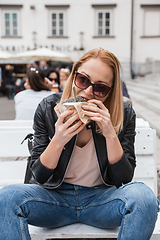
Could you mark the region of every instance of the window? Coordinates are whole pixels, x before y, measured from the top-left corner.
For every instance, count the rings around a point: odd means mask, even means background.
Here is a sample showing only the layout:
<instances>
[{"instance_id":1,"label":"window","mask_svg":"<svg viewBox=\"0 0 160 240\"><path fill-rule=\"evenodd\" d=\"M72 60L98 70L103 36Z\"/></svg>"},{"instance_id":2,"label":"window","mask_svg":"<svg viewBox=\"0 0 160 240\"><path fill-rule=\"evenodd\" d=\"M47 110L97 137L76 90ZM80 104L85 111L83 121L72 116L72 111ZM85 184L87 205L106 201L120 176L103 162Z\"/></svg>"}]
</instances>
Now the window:
<instances>
[{"instance_id":1,"label":"window","mask_svg":"<svg viewBox=\"0 0 160 240\"><path fill-rule=\"evenodd\" d=\"M144 15L143 32L143 36L141 37L159 37L160 35L160 5L156 5L152 4L154 5L141 5L141 6L144 10Z\"/></svg>"},{"instance_id":2,"label":"window","mask_svg":"<svg viewBox=\"0 0 160 240\"><path fill-rule=\"evenodd\" d=\"M111 11L103 10L98 10L96 14L97 17L96 22L97 24L96 35L101 36L106 36L111 35L111 13L112 15Z\"/></svg>"},{"instance_id":3,"label":"window","mask_svg":"<svg viewBox=\"0 0 160 240\"><path fill-rule=\"evenodd\" d=\"M95 10L95 30L94 37L113 37L113 13L114 9L116 6L116 4L93 4L92 6Z\"/></svg>"},{"instance_id":4,"label":"window","mask_svg":"<svg viewBox=\"0 0 160 240\"><path fill-rule=\"evenodd\" d=\"M66 31L67 25L67 9L71 6L69 5L62 5L57 4L53 5L46 5L44 6L48 9L49 17L49 37L55 37L66 38L67 36L67 29Z\"/></svg>"},{"instance_id":5,"label":"window","mask_svg":"<svg viewBox=\"0 0 160 240\"><path fill-rule=\"evenodd\" d=\"M51 28L50 35L53 36L63 36L66 34L65 25L66 20L65 22L66 15L64 11L51 11Z\"/></svg>"},{"instance_id":6,"label":"window","mask_svg":"<svg viewBox=\"0 0 160 240\"><path fill-rule=\"evenodd\" d=\"M160 11L156 10L154 11L145 11L144 26L144 35L147 36L156 36L160 35Z\"/></svg>"},{"instance_id":7,"label":"window","mask_svg":"<svg viewBox=\"0 0 160 240\"><path fill-rule=\"evenodd\" d=\"M19 11L13 10L4 10L3 13L3 35L6 37L16 37L20 35L19 26Z\"/></svg>"}]
</instances>

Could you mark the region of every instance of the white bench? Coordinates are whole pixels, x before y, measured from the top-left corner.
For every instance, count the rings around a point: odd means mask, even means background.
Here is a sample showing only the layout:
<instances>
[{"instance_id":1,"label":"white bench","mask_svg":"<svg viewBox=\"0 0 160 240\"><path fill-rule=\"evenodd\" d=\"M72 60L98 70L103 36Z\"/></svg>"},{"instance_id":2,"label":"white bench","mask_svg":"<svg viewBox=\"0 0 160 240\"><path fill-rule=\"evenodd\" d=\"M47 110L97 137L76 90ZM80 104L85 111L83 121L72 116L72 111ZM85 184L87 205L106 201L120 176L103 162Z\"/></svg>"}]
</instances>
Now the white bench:
<instances>
[{"instance_id":1,"label":"white bench","mask_svg":"<svg viewBox=\"0 0 160 240\"><path fill-rule=\"evenodd\" d=\"M25 130L29 132L33 130L32 129L33 121L31 120L0 120L0 132L3 131L21 131Z\"/></svg>"},{"instance_id":2,"label":"white bench","mask_svg":"<svg viewBox=\"0 0 160 240\"><path fill-rule=\"evenodd\" d=\"M156 151L156 131L150 128L147 122L142 119L137 119L136 124L136 132L137 132L135 144L135 149L137 160L137 165L134 177L134 181L141 181L145 183L154 191L155 195L157 195L157 184ZM42 240L60 238L58 239L70 238L74 239L79 238L105 238L107 239L112 238L116 239L118 234L119 228L110 230L105 230L89 226L82 224L73 224L71 225L54 229L45 229L33 226L29 226L30 233L33 240ZM32 124L30 121L30 126L27 128L24 122L21 127L16 125L16 123L14 127L11 122L6 125L2 126L0 120L0 128L3 127L3 130L0 130L0 160L4 157L25 157L29 155L27 144L27 140L22 146L21 143L22 141L27 134L33 131L32 128ZM17 183L23 183L24 179L25 172L26 166L26 160L24 161L0 161L0 187L10 184ZM153 240L160 239L160 216L159 216L154 233L151 239ZM29 127L31 131L27 131ZM10 127L13 129L10 132Z\"/></svg>"},{"instance_id":3,"label":"white bench","mask_svg":"<svg viewBox=\"0 0 160 240\"><path fill-rule=\"evenodd\" d=\"M33 122L33 120L0 120L0 127L4 128L15 127L27 127L32 128Z\"/></svg>"},{"instance_id":4,"label":"white bench","mask_svg":"<svg viewBox=\"0 0 160 240\"><path fill-rule=\"evenodd\" d=\"M21 143L28 133L33 133L32 124L33 126L33 121L31 120L1 120L0 123L0 187L2 187L9 184L19 183L23 183L25 174L25 171L27 163L27 158L29 155L29 153L27 145L27 141L25 141L22 145Z\"/></svg>"}]
</instances>

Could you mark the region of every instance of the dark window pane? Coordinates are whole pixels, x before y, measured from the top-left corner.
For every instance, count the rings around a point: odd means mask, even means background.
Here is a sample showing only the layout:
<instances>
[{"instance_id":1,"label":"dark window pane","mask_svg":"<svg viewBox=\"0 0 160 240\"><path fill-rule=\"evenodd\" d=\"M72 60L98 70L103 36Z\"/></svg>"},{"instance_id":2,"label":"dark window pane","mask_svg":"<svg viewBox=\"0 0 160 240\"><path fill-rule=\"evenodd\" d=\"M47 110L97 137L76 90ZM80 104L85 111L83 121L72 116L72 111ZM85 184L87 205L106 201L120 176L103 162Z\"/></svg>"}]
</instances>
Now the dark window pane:
<instances>
[{"instance_id":1,"label":"dark window pane","mask_svg":"<svg viewBox=\"0 0 160 240\"><path fill-rule=\"evenodd\" d=\"M9 14L7 12L5 15L5 19L8 20L9 20Z\"/></svg>"},{"instance_id":2,"label":"dark window pane","mask_svg":"<svg viewBox=\"0 0 160 240\"><path fill-rule=\"evenodd\" d=\"M59 34L62 35L63 35L63 29L60 29Z\"/></svg>"},{"instance_id":3,"label":"dark window pane","mask_svg":"<svg viewBox=\"0 0 160 240\"><path fill-rule=\"evenodd\" d=\"M60 21L59 26L62 27L63 27L63 22Z\"/></svg>"},{"instance_id":4,"label":"dark window pane","mask_svg":"<svg viewBox=\"0 0 160 240\"><path fill-rule=\"evenodd\" d=\"M14 21L13 23L13 27L17 27L17 22Z\"/></svg>"},{"instance_id":5,"label":"dark window pane","mask_svg":"<svg viewBox=\"0 0 160 240\"><path fill-rule=\"evenodd\" d=\"M102 26L102 21L100 20L98 25L101 26Z\"/></svg>"},{"instance_id":6,"label":"dark window pane","mask_svg":"<svg viewBox=\"0 0 160 240\"><path fill-rule=\"evenodd\" d=\"M109 26L109 22L110 21L106 20L106 26Z\"/></svg>"},{"instance_id":7,"label":"dark window pane","mask_svg":"<svg viewBox=\"0 0 160 240\"><path fill-rule=\"evenodd\" d=\"M63 19L63 14L61 14L63 13L59 14L59 19Z\"/></svg>"},{"instance_id":8,"label":"dark window pane","mask_svg":"<svg viewBox=\"0 0 160 240\"><path fill-rule=\"evenodd\" d=\"M56 14L52 14L52 19L56 19Z\"/></svg>"},{"instance_id":9,"label":"dark window pane","mask_svg":"<svg viewBox=\"0 0 160 240\"><path fill-rule=\"evenodd\" d=\"M102 13L99 13L98 16L98 18L102 18Z\"/></svg>"},{"instance_id":10,"label":"dark window pane","mask_svg":"<svg viewBox=\"0 0 160 240\"><path fill-rule=\"evenodd\" d=\"M106 35L108 35L110 33L109 29L106 29L105 33L106 31Z\"/></svg>"},{"instance_id":11,"label":"dark window pane","mask_svg":"<svg viewBox=\"0 0 160 240\"><path fill-rule=\"evenodd\" d=\"M106 18L110 18L110 13L106 13Z\"/></svg>"},{"instance_id":12,"label":"dark window pane","mask_svg":"<svg viewBox=\"0 0 160 240\"><path fill-rule=\"evenodd\" d=\"M10 35L10 30L8 29L6 29L6 35Z\"/></svg>"},{"instance_id":13,"label":"dark window pane","mask_svg":"<svg viewBox=\"0 0 160 240\"><path fill-rule=\"evenodd\" d=\"M102 35L102 29L99 29L98 32L99 35Z\"/></svg>"},{"instance_id":14,"label":"dark window pane","mask_svg":"<svg viewBox=\"0 0 160 240\"><path fill-rule=\"evenodd\" d=\"M56 26L56 22L54 22L56 21L52 22L52 26L55 27Z\"/></svg>"},{"instance_id":15,"label":"dark window pane","mask_svg":"<svg viewBox=\"0 0 160 240\"><path fill-rule=\"evenodd\" d=\"M15 28L13 31L13 35L16 35L17 37L17 30Z\"/></svg>"},{"instance_id":16,"label":"dark window pane","mask_svg":"<svg viewBox=\"0 0 160 240\"><path fill-rule=\"evenodd\" d=\"M14 13L13 16L13 20L16 20L17 18L17 14Z\"/></svg>"},{"instance_id":17,"label":"dark window pane","mask_svg":"<svg viewBox=\"0 0 160 240\"><path fill-rule=\"evenodd\" d=\"M7 27L11 26L10 25L10 24L7 20L5 23L6 28Z\"/></svg>"},{"instance_id":18,"label":"dark window pane","mask_svg":"<svg viewBox=\"0 0 160 240\"><path fill-rule=\"evenodd\" d=\"M56 29L53 29L52 31L52 35L56 35Z\"/></svg>"}]
</instances>

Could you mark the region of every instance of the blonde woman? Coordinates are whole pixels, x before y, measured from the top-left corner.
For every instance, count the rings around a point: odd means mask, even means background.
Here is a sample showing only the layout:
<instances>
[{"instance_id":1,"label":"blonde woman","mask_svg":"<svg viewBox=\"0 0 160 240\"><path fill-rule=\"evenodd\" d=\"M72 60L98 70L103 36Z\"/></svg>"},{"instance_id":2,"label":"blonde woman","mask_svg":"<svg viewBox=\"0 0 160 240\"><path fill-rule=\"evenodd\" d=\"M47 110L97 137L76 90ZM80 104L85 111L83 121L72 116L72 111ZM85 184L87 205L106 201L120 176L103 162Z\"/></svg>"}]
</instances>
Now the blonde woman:
<instances>
[{"instance_id":1,"label":"blonde woman","mask_svg":"<svg viewBox=\"0 0 160 240\"><path fill-rule=\"evenodd\" d=\"M67 80L70 74L70 70L67 68L61 68L59 72L60 76L60 86L63 91L67 83Z\"/></svg>"},{"instance_id":2,"label":"blonde woman","mask_svg":"<svg viewBox=\"0 0 160 240\"><path fill-rule=\"evenodd\" d=\"M18 240L23 239L31 239L28 230L28 223L34 225L49 228L53 228L78 222L102 228L113 228L121 226L117 240L149 240L153 231L157 217L158 207L158 201L151 189L142 183L131 183L135 167L136 166L134 148L135 128L135 114L130 104L123 103L120 76L120 64L117 58L111 53L102 49L96 49L88 52L75 63L63 94L55 94L44 99L38 106L34 119L34 145L32 153L31 160L26 181L31 184L7 186L0 190L0 225L1 239L14 239ZM85 125L79 118L78 114L73 115L65 122L66 117L72 114L72 110L64 111L58 118L54 108L59 101L63 101L73 96L72 86L76 87L75 88L76 95L88 100L88 102L96 104L84 105L85 114L90 117L91 123ZM76 120L76 124L71 124Z\"/></svg>"}]
</instances>

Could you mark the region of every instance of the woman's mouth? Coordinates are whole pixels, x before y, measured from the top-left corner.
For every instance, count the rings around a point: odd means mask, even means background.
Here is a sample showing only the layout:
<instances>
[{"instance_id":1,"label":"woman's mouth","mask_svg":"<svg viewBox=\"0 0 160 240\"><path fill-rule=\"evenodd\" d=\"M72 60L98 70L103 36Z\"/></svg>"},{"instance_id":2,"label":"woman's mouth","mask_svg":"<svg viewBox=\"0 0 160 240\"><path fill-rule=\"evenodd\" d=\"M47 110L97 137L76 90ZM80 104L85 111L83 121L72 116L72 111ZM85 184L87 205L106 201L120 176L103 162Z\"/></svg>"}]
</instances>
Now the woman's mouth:
<instances>
[{"instance_id":1,"label":"woman's mouth","mask_svg":"<svg viewBox=\"0 0 160 240\"><path fill-rule=\"evenodd\" d=\"M91 100L83 96L79 96L87 100Z\"/></svg>"}]
</instances>

